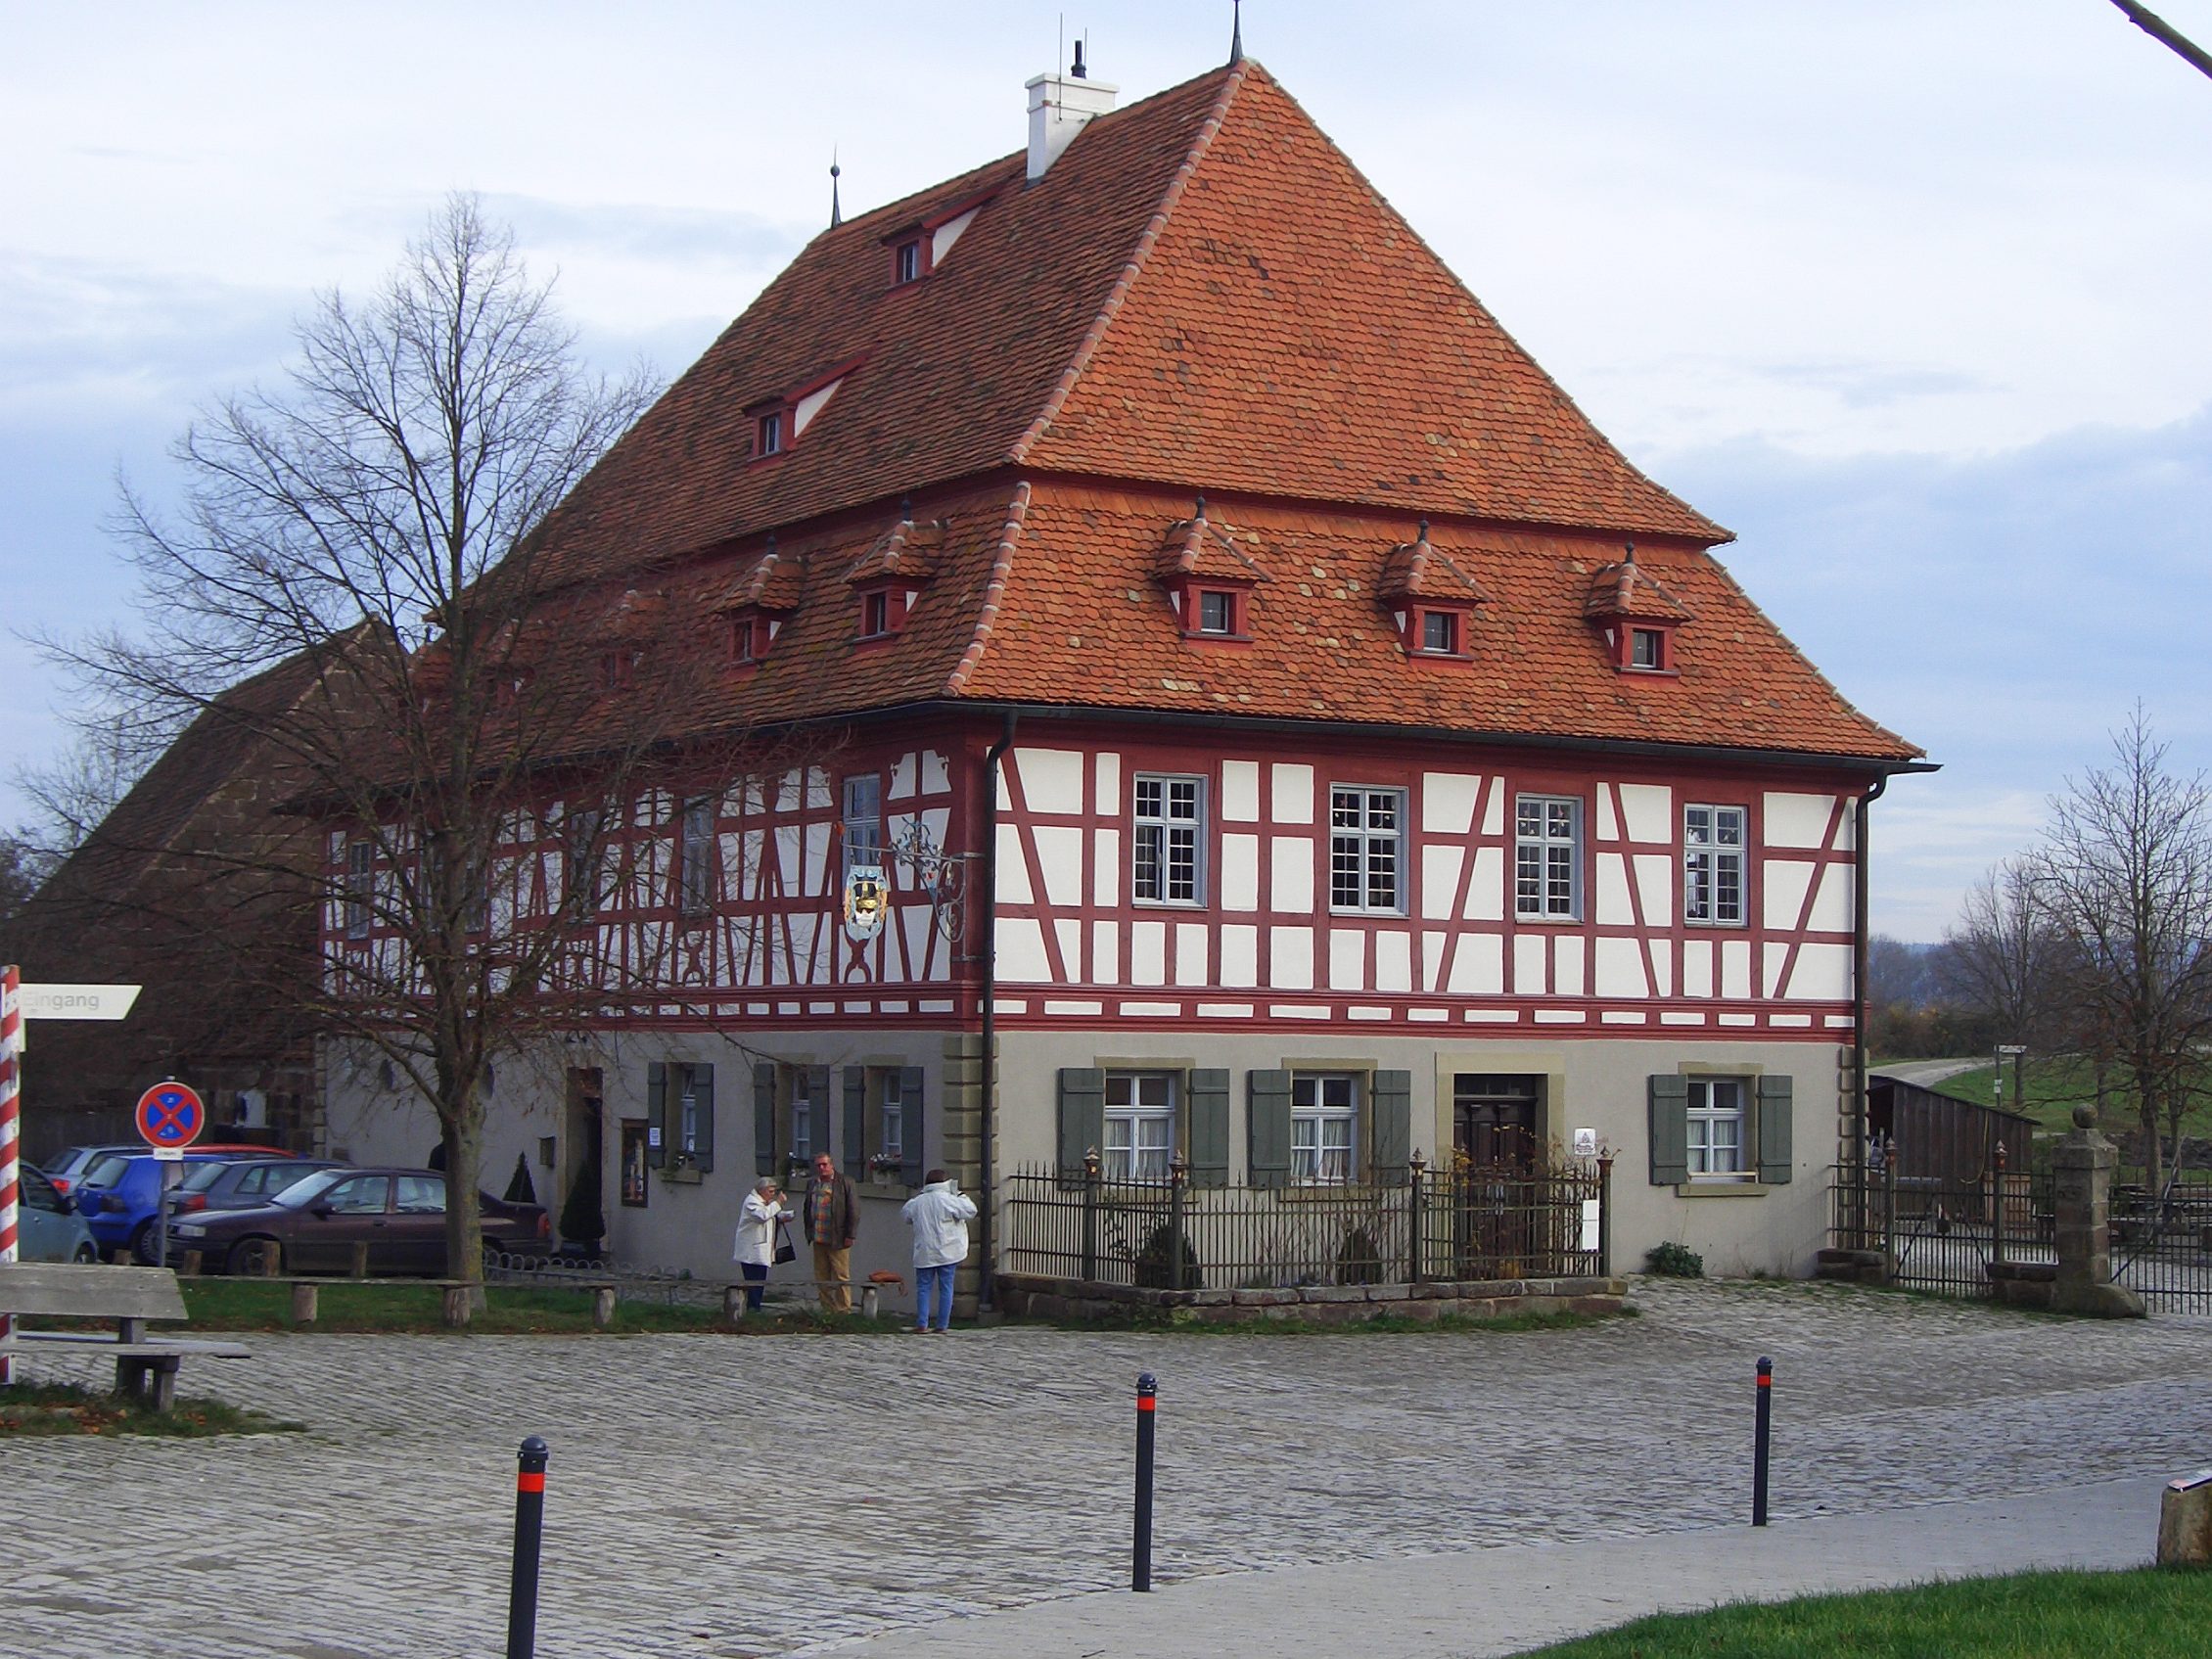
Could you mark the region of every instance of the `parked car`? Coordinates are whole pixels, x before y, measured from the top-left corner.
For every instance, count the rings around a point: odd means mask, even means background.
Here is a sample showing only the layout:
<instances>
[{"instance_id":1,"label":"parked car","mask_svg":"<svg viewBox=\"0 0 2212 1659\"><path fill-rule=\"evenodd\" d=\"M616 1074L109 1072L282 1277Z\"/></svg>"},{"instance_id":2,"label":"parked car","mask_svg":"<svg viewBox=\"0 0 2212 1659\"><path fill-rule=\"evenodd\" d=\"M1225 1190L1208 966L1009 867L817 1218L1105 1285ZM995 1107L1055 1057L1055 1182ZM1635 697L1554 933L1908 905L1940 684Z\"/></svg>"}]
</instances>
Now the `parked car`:
<instances>
[{"instance_id":1,"label":"parked car","mask_svg":"<svg viewBox=\"0 0 2212 1659\"><path fill-rule=\"evenodd\" d=\"M58 1191L68 1197L79 1183L90 1168L104 1158L145 1155L149 1149L143 1141L124 1144L71 1146L64 1149L40 1166ZM218 1154L240 1157L288 1158L295 1155L279 1149L245 1143L208 1143L191 1148L197 1154Z\"/></svg>"},{"instance_id":2,"label":"parked car","mask_svg":"<svg viewBox=\"0 0 2212 1659\"><path fill-rule=\"evenodd\" d=\"M99 1250L84 1220L38 1168L19 1164L19 1259L33 1262L92 1263L98 1259Z\"/></svg>"},{"instance_id":3,"label":"parked car","mask_svg":"<svg viewBox=\"0 0 2212 1659\"><path fill-rule=\"evenodd\" d=\"M172 1168L180 1172L212 1161L227 1161L243 1155L233 1149L187 1150L181 1161L163 1161L140 1149L135 1155L115 1153L99 1158L85 1170L72 1196L104 1254L110 1255L126 1246L140 1263L153 1260L164 1173ZM292 1154L252 1149L258 1158L291 1160Z\"/></svg>"},{"instance_id":4,"label":"parked car","mask_svg":"<svg viewBox=\"0 0 2212 1659\"><path fill-rule=\"evenodd\" d=\"M255 1208L268 1204L279 1193L312 1174L329 1169L349 1167L340 1160L300 1158L226 1158L192 1165L172 1194L172 1217L202 1212Z\"/></svg>"},{"instance_id":5,"label":"parked car","mask_svg":"<svg viewBox=\"0 0 2212 1659\"><path fill-rule=\"evenodd\" d=\"M171 1260L192 1249L201 1252L204 1270L248 1274L259 1267L294 1274L350 1271L354 1244L366 1243L371 1275L422 1274L440 1277L448 1272L445 1244L446 1182L443 1173L419 1169L342 1167L315 1172L256 1209L207 1212L176 1219L169 1229ZM549 1248L549 1219L541 1206L513 1204L482 1192L483 1230L486 1252L542 1256Z\"/></svg>"}]
</instances>

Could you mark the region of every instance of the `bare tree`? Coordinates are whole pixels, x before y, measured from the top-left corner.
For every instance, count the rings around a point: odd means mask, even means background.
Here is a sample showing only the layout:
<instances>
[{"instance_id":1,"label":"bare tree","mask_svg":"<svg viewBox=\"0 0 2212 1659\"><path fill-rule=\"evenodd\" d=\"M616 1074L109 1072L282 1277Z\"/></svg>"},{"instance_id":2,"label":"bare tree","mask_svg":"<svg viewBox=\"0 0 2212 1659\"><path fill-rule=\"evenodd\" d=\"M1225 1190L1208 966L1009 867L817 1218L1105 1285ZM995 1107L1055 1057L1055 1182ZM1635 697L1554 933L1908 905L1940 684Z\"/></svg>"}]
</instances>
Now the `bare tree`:
<instances>
[{"instance_id":1,"label":"bare tree","mask_svg":"<svg viewBox=\"0 0 2212 1659\"><path fill-rule=\"evenodd\" d=\"M2038 896L2034 863L2016 856L2000 864L1964 896L1959 920L1947 931L1942 958L1945 987L1953 1001L1987 1024L2001 1039L2046 1052L2064 1043L2068 944Z\"/></svg>"},{"instance_id":2,"label":"bare tree","mask_svg":"<svg viewBox=\"0 0 2212 1659\"><path fill-rule=\"evenodd\" d=\"M123 530L158 635L52 645L133 729L176 729L211 714L250 725L278 812L168 854L197 864L208 913L293 945L268 952L272 988L308 998L323 1033L381 1051L437 1111L445 1153L450 1270L473 1278L481 1271L480 1186L487 1062L609 1004L652 964L609 959L591 919L608 886L651 876L638 833L665 826L683 789L748 772L760 755L742 732L711 757L670 739L698 703L683 675L721 658L703 648L711 618L636 573L600 579L561 565L541 529L554 509L650 400L642 374L616 383L578 371L572 334L474 200L450 200L365 307L330 293L297 330L298 354L280 390L235 395L196 422L174 450L190 488L175 523L126 493ZM280 668L281 695L226 699L225 688ZM542 849L562 847L549 884Z\"/></svg>"},{"instance_id":3,"label":"bare tree","mask_svg":"<svg viewBox=\"0 0 2212 1659\"><path fill-rule=\"evenodd\" d=\"M2069 988L2093 1048L2109 1061L2136 1102L2150 1182L2163 1184L2163 1136L2178 1142L2182 1122L2203 1075L2205 1046L2212 1038L2212 797L2202 773L2179 775L2167 769L2167 745L2157 740L2142 705L2112 738L2112 763L2073 780L2052 803L2053 815L2032 878L2040 906L2071 954Z\"/></svg>"}]
</instances>

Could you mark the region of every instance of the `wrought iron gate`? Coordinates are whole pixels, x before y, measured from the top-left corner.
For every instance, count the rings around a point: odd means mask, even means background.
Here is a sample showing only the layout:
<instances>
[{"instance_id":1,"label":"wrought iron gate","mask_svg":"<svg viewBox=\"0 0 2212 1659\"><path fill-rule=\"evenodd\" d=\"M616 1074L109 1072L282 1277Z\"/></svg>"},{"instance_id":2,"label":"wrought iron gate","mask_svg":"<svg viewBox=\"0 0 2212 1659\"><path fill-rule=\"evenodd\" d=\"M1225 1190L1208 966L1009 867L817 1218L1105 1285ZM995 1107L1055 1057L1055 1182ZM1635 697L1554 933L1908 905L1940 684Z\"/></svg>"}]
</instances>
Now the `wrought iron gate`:
<instances>
[{"instance_id":1,"label":"wrought iron gate","mask_svg":"<svg viewBox=\"0 0 2212 1659\"><path fill-rule=\"evenodd\" d=\"M2139 1293L2155 1313L2212 1313L2212 1169L2185 1167L2189 1149L2186 1140L2178 1152L2176 1165L2155 1191L2143 1180L2127 1178L2136 1172L2122 1170L2111 1190L2109 1207L2111 1259L2114 1281Z\"/></svg>"}]
</instances>

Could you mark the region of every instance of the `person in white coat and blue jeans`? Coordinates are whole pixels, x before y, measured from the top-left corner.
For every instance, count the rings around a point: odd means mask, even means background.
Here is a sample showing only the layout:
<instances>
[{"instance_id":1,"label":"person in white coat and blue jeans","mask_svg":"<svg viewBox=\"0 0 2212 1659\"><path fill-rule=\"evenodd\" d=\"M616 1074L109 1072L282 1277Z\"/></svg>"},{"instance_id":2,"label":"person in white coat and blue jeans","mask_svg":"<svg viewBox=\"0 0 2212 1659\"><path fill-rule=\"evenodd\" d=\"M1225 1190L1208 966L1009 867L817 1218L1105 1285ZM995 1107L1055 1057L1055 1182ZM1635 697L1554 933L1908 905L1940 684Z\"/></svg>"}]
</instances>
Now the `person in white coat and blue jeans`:
<instances>
[{"instance_id":1,"label":"person in white coat and blue jeans","mask_svg":"<svg viewBox=\"0 0 2212 1659\"><path fill-rule=\"evenodd\" d=\"M955 1269L969 1252L968 1222L978 1215L976 1204L958 1190L943 1169L929 1170L923 1190L905 1204L901 1213L913 1231L913 1261L917 1282L916 1332L944 1332L949 1329Z\"/></svg>"}]
</instances>

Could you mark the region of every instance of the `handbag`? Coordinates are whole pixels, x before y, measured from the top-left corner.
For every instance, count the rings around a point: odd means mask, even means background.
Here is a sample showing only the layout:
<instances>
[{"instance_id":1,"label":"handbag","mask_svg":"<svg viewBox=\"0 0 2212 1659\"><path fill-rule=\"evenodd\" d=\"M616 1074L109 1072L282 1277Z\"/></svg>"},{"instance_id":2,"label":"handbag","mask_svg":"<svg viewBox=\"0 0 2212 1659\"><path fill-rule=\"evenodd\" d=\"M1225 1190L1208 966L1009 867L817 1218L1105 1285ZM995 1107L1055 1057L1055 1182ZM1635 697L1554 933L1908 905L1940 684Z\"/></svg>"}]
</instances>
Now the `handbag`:
<instances>
[{"instance_id":1,"label":"handbag","mask_svg":"<svg viewBox=\"0 0 2212 1659\"><path fill-rule=\"evenodd\" d=\"M776 1220L776 1242L773 1253L773 1262L778 1265L796 1261L798 1253L797 1248L788 1231L789 1217L779 1216Z\"/></svg>"}]
</instances>

